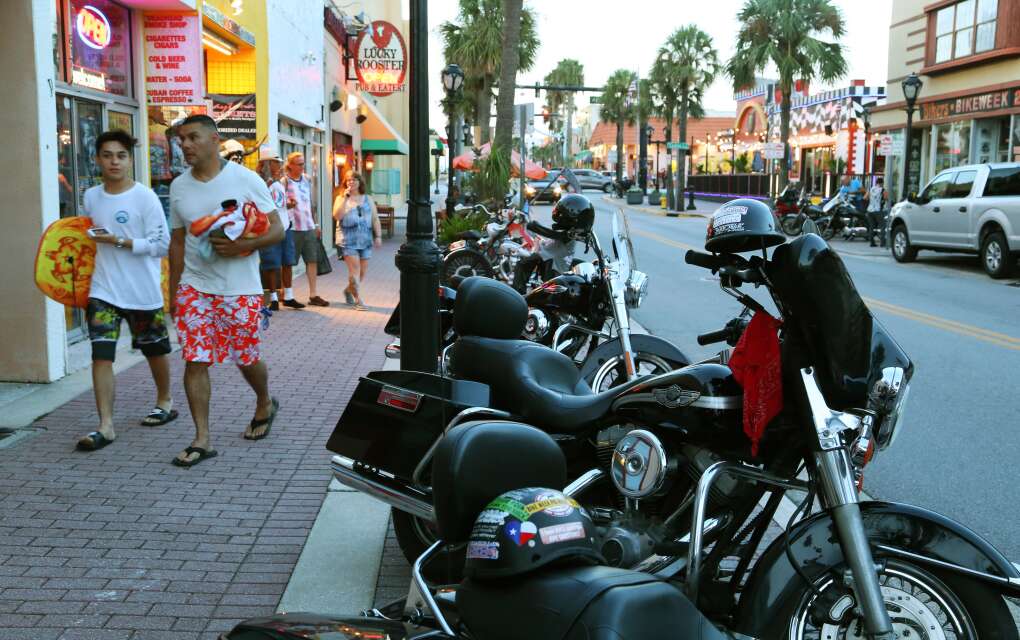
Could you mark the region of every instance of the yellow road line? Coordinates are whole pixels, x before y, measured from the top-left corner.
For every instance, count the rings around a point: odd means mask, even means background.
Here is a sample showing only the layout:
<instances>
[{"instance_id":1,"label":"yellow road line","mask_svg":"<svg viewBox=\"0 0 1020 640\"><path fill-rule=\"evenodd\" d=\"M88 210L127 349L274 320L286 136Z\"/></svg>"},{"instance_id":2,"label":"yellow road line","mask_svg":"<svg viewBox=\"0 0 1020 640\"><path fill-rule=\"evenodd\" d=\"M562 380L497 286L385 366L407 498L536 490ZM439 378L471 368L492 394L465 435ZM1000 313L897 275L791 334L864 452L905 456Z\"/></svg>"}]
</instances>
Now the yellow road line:
<instances>
[{"instance_id":1,"label":"yellow road line","mask_svg":"<svg viewBox=\"0 0 1020 640\"><path fill-rule=\"evenodd\" d=\"M869 306L895 315L950 332L969 337L1011 350L1020 351L1020 338L947 319L939 316L931 315L872 298L862 298ZM702 250L701 248L666 238L661 235L638 229L632 229L632 233L654 240L667 245L682 249Z\"/></svg>"}]
</instances>

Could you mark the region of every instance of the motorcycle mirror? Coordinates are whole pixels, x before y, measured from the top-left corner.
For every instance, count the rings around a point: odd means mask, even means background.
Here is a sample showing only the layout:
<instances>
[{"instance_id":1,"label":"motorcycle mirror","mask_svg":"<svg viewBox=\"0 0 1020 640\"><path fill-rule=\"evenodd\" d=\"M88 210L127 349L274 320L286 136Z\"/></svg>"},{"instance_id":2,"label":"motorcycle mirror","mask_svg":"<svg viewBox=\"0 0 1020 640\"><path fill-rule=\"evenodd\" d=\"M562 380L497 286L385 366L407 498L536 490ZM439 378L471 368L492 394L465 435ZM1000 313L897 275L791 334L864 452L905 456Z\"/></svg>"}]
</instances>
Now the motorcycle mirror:
<instances>
[{"instance_id":1,"label":"motorcycle mirror","mask_svg":"<svg viewBox=\"0 0 1020 640\"><path fill-rule=\"evenodd\" d=\"M808 217L803 223L802 228L803 233L808 234L810 233L818 235L819 231L818 227L814 220Z\"/></svg>"}]
</instances>

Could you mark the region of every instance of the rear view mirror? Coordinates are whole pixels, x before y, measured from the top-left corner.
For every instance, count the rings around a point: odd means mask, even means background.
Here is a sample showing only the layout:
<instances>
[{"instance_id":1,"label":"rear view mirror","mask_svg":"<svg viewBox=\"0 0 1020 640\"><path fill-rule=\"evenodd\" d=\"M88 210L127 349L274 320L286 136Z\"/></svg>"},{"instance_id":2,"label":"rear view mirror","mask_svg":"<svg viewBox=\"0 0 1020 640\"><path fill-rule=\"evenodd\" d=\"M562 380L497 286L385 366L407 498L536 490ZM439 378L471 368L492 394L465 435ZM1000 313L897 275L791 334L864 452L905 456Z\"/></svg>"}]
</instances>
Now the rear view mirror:
<instances>
[{"instance_id":1,"label":"rear view mirror","mask_svg":"<svg viewBox=\"0 0 1020 640\"><path fill-rule=\"evenodd\" d=\"M805 234L819 234L819 230L815 222L811 218L807 218L803 223L802 228L802 232Z\"/></svg>"}]
</instances>

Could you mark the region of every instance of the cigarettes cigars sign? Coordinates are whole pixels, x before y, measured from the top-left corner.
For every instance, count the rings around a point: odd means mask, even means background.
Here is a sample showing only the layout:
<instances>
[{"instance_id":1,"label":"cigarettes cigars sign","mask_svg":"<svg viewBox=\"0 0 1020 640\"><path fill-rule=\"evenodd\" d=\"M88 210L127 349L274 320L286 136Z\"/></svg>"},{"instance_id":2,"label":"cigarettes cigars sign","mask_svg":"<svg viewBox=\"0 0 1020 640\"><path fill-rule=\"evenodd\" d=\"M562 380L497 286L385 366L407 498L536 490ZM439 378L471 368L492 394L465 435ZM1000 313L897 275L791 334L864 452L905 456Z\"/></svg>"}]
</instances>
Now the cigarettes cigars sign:
<instances>
[{"instance_id":1,"label":"cigarettes cigars sign","mask_svg":"<svg viewBox=\"0 0 1020 640\"><path fill-rule=\"evenodd\" d=\"M146 92L149 105L168 105L199 106L204 105L204 96L202 68L201 31L199 15L178 14L146 13L143 20L144 28L144 44L146 64Z\"/></svg>"},{"instance_id":2,"label":"cigarettes cigars sign","mask_svg":"<svg viewBox=\"0 0 1020 640\"><path fill-rule=\"evenodd\" d=\"M373 21L369 28L362 32L357 38L355 64L360 90L381 97L406 90L405 81L408 57L405 42L397 27L387 21Z\"/></svg>"}]
</instances>

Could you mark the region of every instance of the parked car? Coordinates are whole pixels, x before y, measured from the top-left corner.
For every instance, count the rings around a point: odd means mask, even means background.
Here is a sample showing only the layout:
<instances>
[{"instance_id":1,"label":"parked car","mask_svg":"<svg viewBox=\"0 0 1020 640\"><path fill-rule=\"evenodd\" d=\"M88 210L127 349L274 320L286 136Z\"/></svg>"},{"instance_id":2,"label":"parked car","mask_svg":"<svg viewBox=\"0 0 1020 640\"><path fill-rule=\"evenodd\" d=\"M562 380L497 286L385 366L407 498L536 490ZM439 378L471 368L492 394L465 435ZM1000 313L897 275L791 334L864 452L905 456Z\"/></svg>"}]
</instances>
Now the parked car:
<instances>
[{"instance_id":1,"label":"parked car","mask_svg":"<svg viewBox=\"0 0 1020 640\"><path fill-rule=\"evenodd\" d=\"M528 180L525 186L525 196L533 202L545 202L554 203L558 201L563 193L566 189L565 185L566 181L562 177L558 178L554 181L549 179L555 174L555 170L552 170L547 178L539 180Z\"/></svg>"},{"instance_id":2,"label":"parked car","mask_svg":"<svg viewBox=\"0 0 1020 640\"><path fill-rule=\"evenodd\" d=\"M889 224L893 257L900 262L909 262L915 259L919 249L952 252L977 253L985 270L992 278L1004 278L1014 272L1020 253L1020 163L998 163L955 167L938 173L919 194L895 205L890 214Z\"/></svg>"},{"instance_id":3,"label":"parked car","mask_svg":"<svg viewBox=\"0 0 1020 640\"><path fill-rule=\"evenodd\" d=\"M612 189L613 178L590 169L574 169L573 172L583 189L597 189L609 193Z\"/></svg>"}]
</instances>

